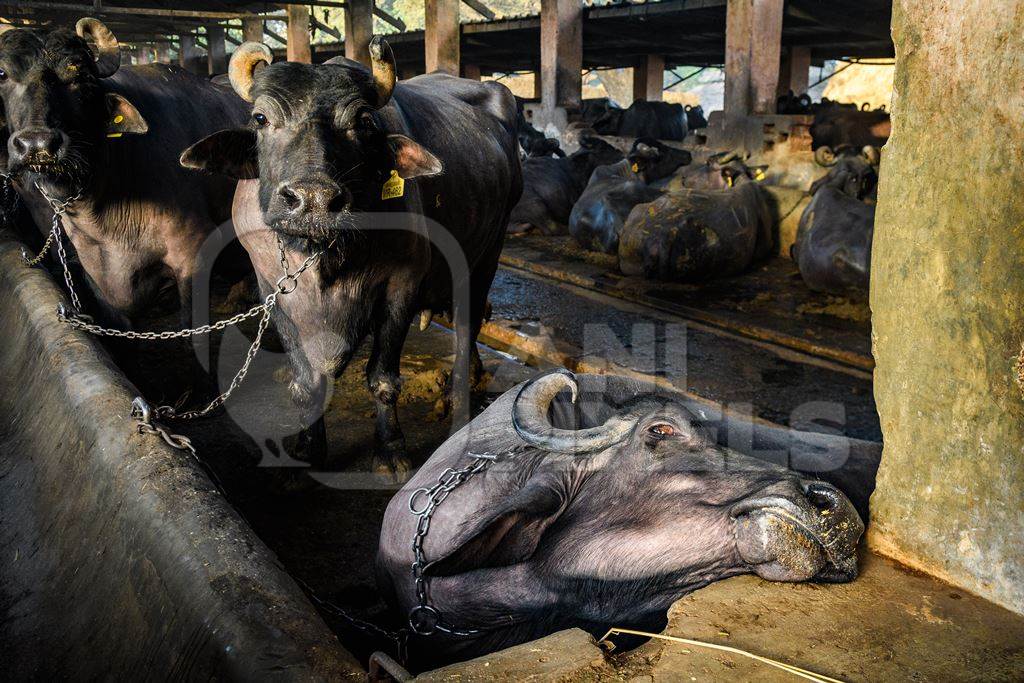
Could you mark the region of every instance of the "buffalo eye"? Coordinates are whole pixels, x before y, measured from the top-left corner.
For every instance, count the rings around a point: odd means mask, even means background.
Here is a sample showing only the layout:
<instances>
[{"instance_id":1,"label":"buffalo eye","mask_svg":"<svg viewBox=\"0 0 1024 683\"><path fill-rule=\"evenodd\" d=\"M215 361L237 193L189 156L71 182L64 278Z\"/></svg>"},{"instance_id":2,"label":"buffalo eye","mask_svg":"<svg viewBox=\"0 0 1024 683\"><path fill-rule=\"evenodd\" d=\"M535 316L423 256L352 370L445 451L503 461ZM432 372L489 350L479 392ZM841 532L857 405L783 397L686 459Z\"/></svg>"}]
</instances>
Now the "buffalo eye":
<instances>
[{"instance_id":1,"label":"buffalo eye","mask_svg":"<svg viewBox=\"0 0 1024 683\"><path fill-rule=\"evenodd\" d=\"M7 75L6 71L1 68L0 69L0 82L7 80L8 75Z\"/></svg>"},{"instance_id":2,"label":"buffalo eye","mask_svg":"<svg viewBox=\"0 0 1024 683\"><path fill-rule=\"evenodd\" d=\"M256 126L261 128L267 126L269 122L267 117L263 113L255 112L252 116L252 120Z\"/></svg>"},{"instance_id":3,"label":"buffalo eye","mask_svg":"<svg viewBox=\"0 0 1024 683\"><path fill-rule=\"evenodd\" d=\"M664 423L658 423L648 427L648 432L652 435L659 438L666 438L674 436L678 433L672 425Z\"/></svg>"}]
</instances>

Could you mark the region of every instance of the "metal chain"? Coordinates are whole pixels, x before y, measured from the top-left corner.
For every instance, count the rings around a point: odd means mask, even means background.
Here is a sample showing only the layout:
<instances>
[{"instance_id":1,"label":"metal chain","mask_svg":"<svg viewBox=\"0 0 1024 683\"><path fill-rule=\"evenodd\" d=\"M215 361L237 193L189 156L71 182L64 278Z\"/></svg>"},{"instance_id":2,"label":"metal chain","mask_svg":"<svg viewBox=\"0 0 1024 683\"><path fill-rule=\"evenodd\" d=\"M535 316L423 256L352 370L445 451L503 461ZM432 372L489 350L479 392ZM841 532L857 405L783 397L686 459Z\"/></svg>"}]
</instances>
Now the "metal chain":
<instances>
[{"instance_id":1,"label":"metal chain","mask_svg":"<svg viewBox=\"0 0 1024 683\"><path fill-rule=\"evenodd\" d=\"M47 236L46 240L40 251L35 257L31 257L26 249L22 249L22 256L26 265L30 267L35 267L43 260L54 242L55 232L51 229Z\"/></svg>"},{"instance_id":2,"label":"metal chain","mask_svg":"<svg viewBox=\"0 0 1024 683\"><path fill-rule=\"evenodd\" d=\"M61 235L63 227L61 217L70 205L81 197L81 193L62 201L54 200L37 185L38 190L50 205L53 212L53 221L50 236L42 253L27 263L34 265L41 260L51 241L55 244L67 287L76 313L69 313L62 303L57 310L58 319L72 327L95 335L135 340L169 340L196 336L226 329L261 314L256 335L247 352L243 363L226 390L214 398L204 408L178 413L174 406L164 405L152 409L152 414L159 418L181 420L188 420L206 416L224 404L245 378L260 346L262 338L268 327L279 296L293 292L298 287L298 278L314 264L324 253L335 245L336 240L332 240L326 247L307 256L295 272L289 272L286 251L281 237L275 235L283 274L275 283L275 289L259 304L244 312L223 320L193 328L160 332L141 332L108 328L94 323L90 317L81 313L81 305L71 274ZM169 444L168 435L156 428ZM154 429L147 421L147 431Z\"/></svg>"},{"instance_id":3,"label":"metal chain","mask_svg":"<svg viewBox=\"0 0 1024 683\"><path fill-rule=\"evenodd\" d=\"M445 623L438 609L430 605L428 593L428 578L423 574L427 563L423 549L423 543L429 531L432 517L437 508L453 490L497 460L498 456L493 454L477 454L471 452L467 454L475 461L460 469L447 468L438 478L435 486L419 488L412 492L408 502L409 511L418 518L412 546L414 558L411 568L414 579L418 604L409 611L408 618L409 625L413 632L422 636L429 636L438 631L455 636L473 636L481 631L473 629L460 629ZM422 496L424 504L421 508L416 507Z\"/></svg>"}]
</instances>

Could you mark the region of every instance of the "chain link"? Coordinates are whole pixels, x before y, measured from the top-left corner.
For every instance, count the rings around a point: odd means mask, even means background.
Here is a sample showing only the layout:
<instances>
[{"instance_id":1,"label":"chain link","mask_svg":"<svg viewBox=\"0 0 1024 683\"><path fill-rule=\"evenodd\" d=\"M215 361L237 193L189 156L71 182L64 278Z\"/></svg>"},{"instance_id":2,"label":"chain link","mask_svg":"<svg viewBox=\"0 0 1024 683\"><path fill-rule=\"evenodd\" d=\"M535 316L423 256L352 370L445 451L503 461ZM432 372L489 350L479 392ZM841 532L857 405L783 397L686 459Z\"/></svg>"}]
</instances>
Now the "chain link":
<instances>
[{"instance_id":1,"label":"chain link","mask_svg":"<svg viewBox=\"0 0 1024 683\"><path fill-rule=\"evenodd\" d=\"M22 251L22 256L26 265L30 267L35 267L44 259L54 242L55 236L55 232L51 229L47 236L46 240L40 251L36 256L32 257L29 254L24 248Z\"/></svg>"},{"instance_id":2,"label":"chain link","mask_svg":"<svg viewBox=\"0 0 1024 683\"><path fill-rule=\"evenodd\" d=\"M275 289L263 301L244 312L223 320L193 328L162 332L123 330L104 327L95 323L90 317L81 313L81 303L76 291L61 236L63 228L61 217L70 205L81 198L81 193L62 201L51 198L37 184L36 188L51 206L53 220L50 235L41 253L26 263L33 266L42 260L51 243L55 244L67 287L75 312L69 314L62 303L57 310L57 319L76 329L98 336L137 340L165 341L207 334L237 325L251 318L260 316L256 335L247 352L243 363L226 390L214 398L203 408L179 413L172 405L162 405L151 410L158 419L189 420L206 416L224 404L245 378L258 351L263 337L268 327L279 296L293 292L298 287L298 278L337 243L333 239L326 247L307 256L293 274L289 271L286 251L280 236L275 235L283 274L275 283ZM157 430L168 441L166 434Z\"/></svg>"},{"instance_id":3,"label":"chain link","mask_svg":"<svg viewBox=\"0 0 1024 683\"><path fill-rule=\"evenodd\" d=\"M416 596L418 604L410 610L408 617L409 625L413 632L422 636L429 636L438 631L455 636L472 636L480 632L474 629L460 629L444 622L439 610L430 604L428 593L428 579L424 573L427 562L423 549L423 544L429 530L433 514L450 493L497 459L497 454L477 454L471 452L467 454L474 459L472 463L460 469L448 468L439 476L435 485L416 489L410 496L408 503L409 512L418 518L412 546L414 558L411 568L415 583ZM421 498L423 503L421 508L416 507Z\"/></svg>"}]
</instances>

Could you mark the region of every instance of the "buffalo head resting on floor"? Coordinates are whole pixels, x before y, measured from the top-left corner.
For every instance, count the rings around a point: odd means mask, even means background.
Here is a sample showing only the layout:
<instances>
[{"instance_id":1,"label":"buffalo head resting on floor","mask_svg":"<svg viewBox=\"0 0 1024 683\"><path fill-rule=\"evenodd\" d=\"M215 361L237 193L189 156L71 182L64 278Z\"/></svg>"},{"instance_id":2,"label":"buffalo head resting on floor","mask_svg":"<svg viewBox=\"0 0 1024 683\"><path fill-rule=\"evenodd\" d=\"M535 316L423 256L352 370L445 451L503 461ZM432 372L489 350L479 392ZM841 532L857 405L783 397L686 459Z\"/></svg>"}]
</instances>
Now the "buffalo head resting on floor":
<instances>
[{"instance_id":1,"label":"buffalo head resting on floor","mask_svg":"<svg viewBox=\"0 0 1024 683\"><path fill-rule=\"evenodd\" d=\"M384 595L403 616L419 604L411 570L417 519L409 507L421 508L423 500L409 500L415 490L432 485L447 468L461 468L474 462L470 454L497 454L497 460L451 492L433 513L423 546L429 603L449 626L479 631L471 636L451 637L440 633L411 643L424 664L474 656L576 625L598 635L611 625L661 628L669 605L689 592L723 578L750 572L773 581L849 581L857 575L856 545L865 527L849 499L833 485L723 446L692 404L649 385L620 377L573 374L560 369L512 389L438 449L419 472L391 502L385 514L378 557L378 576ZM839 466L851 459L847 450L834 461Z\"/></svg>"}]
</instances>

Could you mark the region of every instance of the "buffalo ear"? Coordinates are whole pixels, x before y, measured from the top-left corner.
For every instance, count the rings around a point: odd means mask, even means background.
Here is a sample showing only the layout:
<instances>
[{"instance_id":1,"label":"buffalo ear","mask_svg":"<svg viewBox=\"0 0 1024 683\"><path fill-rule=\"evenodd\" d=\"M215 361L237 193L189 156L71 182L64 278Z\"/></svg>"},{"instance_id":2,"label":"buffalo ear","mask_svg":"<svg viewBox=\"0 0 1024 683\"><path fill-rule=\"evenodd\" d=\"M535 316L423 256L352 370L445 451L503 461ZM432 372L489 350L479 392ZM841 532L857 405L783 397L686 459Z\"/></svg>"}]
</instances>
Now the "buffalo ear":
<instances>
[{"instance_id":1,"label":"buffalo ear","mask_svg":"<svg viewBox=\"0 0 1024 683\"><path fill-rule=\"evenodd\" d=\"M396 169L400 177L406 180L420 176L434 176L443 172L443 166L440 160L423 146L404 135L393 134L388 136L388 141L394 155Z\"/></svg>"},{"instance_id":2,"label":"buffalo ear","mask_svg":"<svg viewBox=\"0 0 1024 683\"><path fill-rule=\"evenodd\" d=\"M108 114L108 120L106 133L108 137L119 137L124 134L145 134L148 130L148 124L135 107L124 97L115 93L108 93L105 95Z\"/></svg>"},{"instance_id":3,"label":"buffalo ear","mask_svg":"<svg viewBox=\"0 0 1024 683\"><path fill-rule=\"evenodd\" d=\"M258 157L256 150L256 132L249 129L228 129L211 134L188 148L181 154L180 163L183 167L215 173L238 179L254 179L259 177Z\"/></svg>"},{"instance_id":4,"label":"buffalo ear","mask_svg":"<svg viewBox=\"0 0 1024 683\"><path fill-rule=\"evenodd\" d=\"M447 555L428 563L423 572L428 576L448 576L488 567L507 566L525 561L534 553L545 531L558 517L565 508L565 499L556 489L540 484L528 484L494 512L468 529Z\"/></svg>"}]
</instances>

